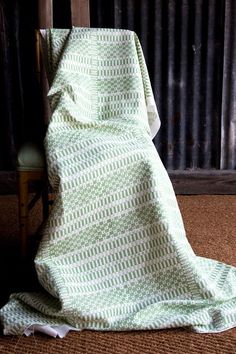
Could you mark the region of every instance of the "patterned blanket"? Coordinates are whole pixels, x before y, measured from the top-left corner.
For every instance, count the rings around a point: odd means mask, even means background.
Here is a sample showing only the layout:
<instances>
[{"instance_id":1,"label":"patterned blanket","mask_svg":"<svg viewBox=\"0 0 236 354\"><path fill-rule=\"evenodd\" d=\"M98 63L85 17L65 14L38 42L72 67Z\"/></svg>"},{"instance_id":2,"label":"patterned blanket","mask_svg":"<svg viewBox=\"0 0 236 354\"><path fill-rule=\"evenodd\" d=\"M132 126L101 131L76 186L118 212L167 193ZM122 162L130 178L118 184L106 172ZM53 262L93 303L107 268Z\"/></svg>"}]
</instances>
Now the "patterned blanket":
<instances>
[{"instance_id":1,"label":"patterned blanket","mask_svg":"<svg viewBox=\"0 0 236 354\"><path fill-rule=\"evenodd\" d=\"M198 332L219 332L236 326L236 268L222 263L195 255L186 237L183 222L171 183L152 141L160 126L147 70L138 39L134 32L123 30L73 28L72 30L47 30L47 37L50 78L50 88L49 95L52 113L45 140L49 179L56 195L54 206L44 227L43 236L35 260L36 271L43 290L36 293L15 293L0 312L5 334L29 334L39 331L62 337L70 330L92 329L99 330L125 330L158 329L176 327L187 327Z\"/></svg>"}]
</instances>

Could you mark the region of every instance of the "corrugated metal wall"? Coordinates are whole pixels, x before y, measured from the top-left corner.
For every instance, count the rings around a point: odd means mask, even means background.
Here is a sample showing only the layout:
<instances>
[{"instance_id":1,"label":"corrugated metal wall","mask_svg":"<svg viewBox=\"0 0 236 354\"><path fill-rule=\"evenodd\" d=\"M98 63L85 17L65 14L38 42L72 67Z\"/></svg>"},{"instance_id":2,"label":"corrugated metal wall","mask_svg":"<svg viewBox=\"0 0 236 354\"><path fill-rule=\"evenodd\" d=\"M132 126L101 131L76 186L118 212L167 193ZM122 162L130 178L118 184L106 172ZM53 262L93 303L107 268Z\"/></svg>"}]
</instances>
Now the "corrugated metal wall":
<instances>
[{"instance_id":1,"label":"corrugated metal wall","mask_svg":"<svg viewBox=\"0 0 236 354\"><path fill-rule=\"evenodd\" d=\"M154 141L164 164L168 170L200 169L236 169L236 22L236 0L114 0L110 1L102 0L91 0L91 27L127 28L136 31L141 41L147 63L162 124L160 132Z\"/></svg>"},{"instance_id":2,"label":"corrugated metal wall","mask_svg":"<svg viewBox=\"0 0 236 354\"><path fill-rule=\"evenodd\" d=\"M227 0L225 6L224 40L224 50L223 73L222 100L221 132L221 156L220 165L221 169L236 169L236 1L232 0Z\"/></svg>"}]
</instances>

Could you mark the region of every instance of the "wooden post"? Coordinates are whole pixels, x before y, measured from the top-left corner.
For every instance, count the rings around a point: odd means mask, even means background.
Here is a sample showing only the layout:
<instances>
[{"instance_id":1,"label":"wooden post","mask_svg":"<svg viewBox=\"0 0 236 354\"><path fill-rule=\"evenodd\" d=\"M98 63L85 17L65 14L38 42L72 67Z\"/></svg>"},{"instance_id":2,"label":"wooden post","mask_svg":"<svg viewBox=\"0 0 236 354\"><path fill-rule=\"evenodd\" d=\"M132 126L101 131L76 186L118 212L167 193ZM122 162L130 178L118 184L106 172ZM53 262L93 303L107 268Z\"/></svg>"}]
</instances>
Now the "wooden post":
<instances>
[{"instance_id":1,"label":"wooden post","mask_svg":"<svg viewBox=\"0 0 236 354\"><path fill-rule=\"evenodd\" d=\"M18 184L19 188L18 193L19 199L19 221L20 235L20 239L21 255L24 259L27 253L27 247L28 225L28 174L26 170L26 172L20 171L18 175Z\"/></svg>"},{"instance_id":2,"label":"wooden post","mask_svg":"<svg viewBox=\"0 0 236 354\"><path fill-rule=\"evenodd\" d=\"M39 29L44 29L53 27L53 5L52 0L38 0L38 25Z\"/></svg>"},{"instance_id":3,"label":"wooden post","mask_svg":"<svg viewBox=\"0 0 236 354\"><path fill-rule=\"evenodd\" d=\"M28 170L24 171L18 170L18 191L19 213L19 217L20 239L21 255L24 259L27 254L27 247L28 229L29 207L29 181L45 181L45 170L41 169L37 171ZM43 211L47 213L48 207L46 204ZM44 200L46 203L46 196L44 196ZM35 202L31 205L33 206Z\"/></svg>"},{"instance_id":4,"label":"wooden post","mask_svg":"<svg viewBox=\"0 0 236 354\"><path fill-rule=\"evenodd\" d=\"M71 4L71 25L77 27L90 27L90 9L89 0L70 0Z\"/></svg>"},{"instance_id":5,"label":"wooden post","mask_svg":"<svg viewBox=\"0 0 236 354\"><path fill-rule=\"evenodd\" d=\"M36 59L36 73L39 85L41 82L41 69L40 46L40 34L39 30L35 30L35 41L36 41L35 45L36 55L35 53Z\"/></svg>"}]
</instances>

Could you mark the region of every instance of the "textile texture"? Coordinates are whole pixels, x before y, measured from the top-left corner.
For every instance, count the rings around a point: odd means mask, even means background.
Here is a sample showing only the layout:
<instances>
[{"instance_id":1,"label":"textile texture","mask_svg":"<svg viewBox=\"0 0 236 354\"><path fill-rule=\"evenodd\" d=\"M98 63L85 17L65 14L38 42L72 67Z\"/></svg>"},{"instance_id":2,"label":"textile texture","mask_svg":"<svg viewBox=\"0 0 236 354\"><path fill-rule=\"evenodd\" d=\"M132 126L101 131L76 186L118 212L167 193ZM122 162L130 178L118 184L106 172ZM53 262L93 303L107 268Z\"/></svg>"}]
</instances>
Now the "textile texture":
<instances>
[{"instance_id":1,"label":"textile texture","mask_svg":"<svg viewBox=\"0 0 236 354\"><path fill-rule=\"evenodd\" d=\"M198 332L219 332L236 326L236 268L229 265L195 255L187 239L181 215L171 183L152 141L160 126L145 62L137 36L132 31L101 29L86 29L74 28L70 30L47 30L47 39L49 56L50 86L49 95L52 113L45 140L49 178L56 195L53 208L43 230L43 236L35 260L35 265L39 280L44 290L40 293L14 293L0 312L5 334L30 334L37 330L53 336L64 336L70 329L122 330L157 329L179 327L187 327Z\"/></svg>"}]
</instances>

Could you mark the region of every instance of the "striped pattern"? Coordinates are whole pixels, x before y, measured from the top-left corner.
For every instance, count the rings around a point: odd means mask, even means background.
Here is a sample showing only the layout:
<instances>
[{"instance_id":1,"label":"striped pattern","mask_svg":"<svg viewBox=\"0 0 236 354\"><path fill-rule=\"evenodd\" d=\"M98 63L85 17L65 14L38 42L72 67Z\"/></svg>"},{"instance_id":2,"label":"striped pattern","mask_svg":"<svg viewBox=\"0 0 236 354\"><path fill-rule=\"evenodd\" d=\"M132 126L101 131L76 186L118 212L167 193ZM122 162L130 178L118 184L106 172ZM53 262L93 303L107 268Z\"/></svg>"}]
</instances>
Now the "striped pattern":
<instances>
[{"instance_id":1,"label":"striped pattern","mask_svg":"<svg viewBox=\"0 0 236 354\"><path fill-rule=\"evenodd\" d=\"M160 125L142 52L137 36L133 32L124 30L90 29L74 28L70 30L48 30L49 65L51 72L51 87L49 93L52 110L52 115L45 140L49 178L56 194L55 204L44 228L44 233L35 261L38 277L45 291L41 293L25 293L13 294L9 302L0 312L4 325L4 334L29 334L39 330L54 336L64 336L68 330L94 329L102 330L156 329L188 326L198 332L220 332L236 325L236 269L226 264L196 256L187 240L182 219L171 183L152 141Z\"/></svg>"}]
</instances>

